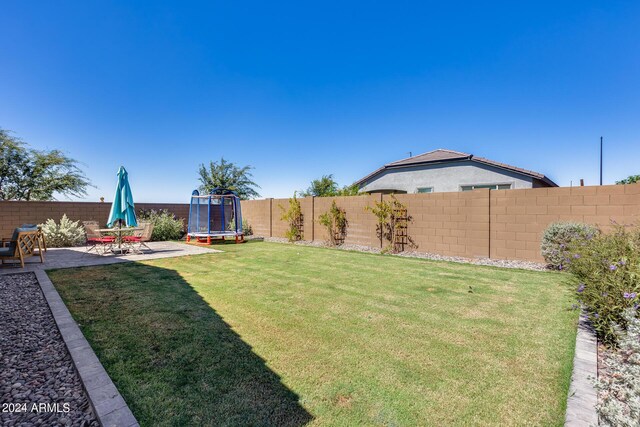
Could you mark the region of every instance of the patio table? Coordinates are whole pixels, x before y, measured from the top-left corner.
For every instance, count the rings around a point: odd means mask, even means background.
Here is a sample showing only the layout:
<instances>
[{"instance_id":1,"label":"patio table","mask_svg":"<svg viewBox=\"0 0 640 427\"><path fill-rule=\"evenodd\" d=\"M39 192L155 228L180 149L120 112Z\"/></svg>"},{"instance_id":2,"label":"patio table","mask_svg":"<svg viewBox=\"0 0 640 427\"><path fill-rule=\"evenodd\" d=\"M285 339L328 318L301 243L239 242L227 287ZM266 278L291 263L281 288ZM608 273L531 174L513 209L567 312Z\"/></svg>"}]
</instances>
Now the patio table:
<instances>
[{"instance_id":1,"label":"patio table","mask_svg":"<svg viewBox=\"0 0 640 427\"><path fill-rule=\"evenodd\" d=\"M112 228L98 229L97 231L101 233L108 234L116 234L116 240L118 244L117 250L111 250L115 253L119 252L121 255L129 251L126 249L122 248L123 235L128 235L134 232L139 231L143 231L145 228L137 227L127 227L123 228L117 227L119 228Z\"/></svg>"}]
</instances>

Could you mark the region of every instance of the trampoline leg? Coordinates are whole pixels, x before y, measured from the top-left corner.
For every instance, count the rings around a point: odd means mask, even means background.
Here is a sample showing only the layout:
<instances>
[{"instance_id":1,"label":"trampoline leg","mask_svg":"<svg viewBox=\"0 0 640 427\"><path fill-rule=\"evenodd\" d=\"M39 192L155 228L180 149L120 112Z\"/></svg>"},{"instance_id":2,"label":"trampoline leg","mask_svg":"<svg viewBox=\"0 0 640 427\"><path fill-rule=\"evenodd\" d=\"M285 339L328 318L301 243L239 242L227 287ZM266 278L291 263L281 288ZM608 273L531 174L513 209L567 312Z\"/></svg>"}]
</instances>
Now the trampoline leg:
<instances>
[{"instance_id":1,"label":"trampoline leg","mask_svg":"<svg viewBox=\"0 0 640 427\"><path fill-rule=\"evenodd\" d=\"M211 242L211 236L207 236L207 244L209 244L210 246Z\"/></svg>"},{"instance_id":2,"label":"trampoline leg","mask_svg":"<svg viewBox=\"0 0 640 427\"><path fill-rule=\"evenodd\" d=\"M191 238L190 235L187 235L186 242L190 242Z\"/></svg>"}]
</instances>

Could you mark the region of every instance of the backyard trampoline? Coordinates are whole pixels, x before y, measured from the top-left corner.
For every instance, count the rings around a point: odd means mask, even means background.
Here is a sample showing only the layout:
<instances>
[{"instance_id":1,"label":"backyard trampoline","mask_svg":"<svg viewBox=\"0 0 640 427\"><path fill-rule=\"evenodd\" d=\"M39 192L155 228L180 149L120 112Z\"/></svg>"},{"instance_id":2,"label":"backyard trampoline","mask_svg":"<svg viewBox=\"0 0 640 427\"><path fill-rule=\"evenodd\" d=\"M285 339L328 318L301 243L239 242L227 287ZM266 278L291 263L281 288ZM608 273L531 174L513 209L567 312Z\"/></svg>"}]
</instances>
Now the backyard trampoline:
<instances>
[{"instance_id":1,"label":"backyard trampoline","mask_svg":"<svg viewBox=\"0 0 640 427\"><path fill-rule=\"evenodd\" d=\"M200 195L199 190L194 190L191 196L187 238L187 242L191 243L210 244L215 240L225 240L230 237L237 243L245 241L242 226L242 220L240 199L236 193L230 190L222 188L216 188L206 195Z\"/></svg>"}]
</instances>

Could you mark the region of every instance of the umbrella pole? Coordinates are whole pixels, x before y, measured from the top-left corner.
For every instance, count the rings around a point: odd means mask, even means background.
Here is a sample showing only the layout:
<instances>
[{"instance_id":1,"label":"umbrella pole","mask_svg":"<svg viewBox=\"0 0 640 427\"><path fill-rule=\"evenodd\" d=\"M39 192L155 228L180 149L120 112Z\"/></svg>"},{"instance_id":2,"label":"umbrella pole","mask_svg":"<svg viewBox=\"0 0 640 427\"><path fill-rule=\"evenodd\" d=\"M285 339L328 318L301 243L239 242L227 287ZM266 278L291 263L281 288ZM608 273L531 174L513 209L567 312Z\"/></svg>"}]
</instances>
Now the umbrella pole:
<instances>
[{"instance_id":1,"label":"umbrella pole","mask_svg":"<svg viewBox=\"0 0 640 427\"><path fill-rule=\"evenodd\" d=\"M122 224L123 220L121 219L119 219L119 223L118 242L118 249L120 253L121 256L123 254L121 245L122 241Z\"/></svg>"}]
</instances>

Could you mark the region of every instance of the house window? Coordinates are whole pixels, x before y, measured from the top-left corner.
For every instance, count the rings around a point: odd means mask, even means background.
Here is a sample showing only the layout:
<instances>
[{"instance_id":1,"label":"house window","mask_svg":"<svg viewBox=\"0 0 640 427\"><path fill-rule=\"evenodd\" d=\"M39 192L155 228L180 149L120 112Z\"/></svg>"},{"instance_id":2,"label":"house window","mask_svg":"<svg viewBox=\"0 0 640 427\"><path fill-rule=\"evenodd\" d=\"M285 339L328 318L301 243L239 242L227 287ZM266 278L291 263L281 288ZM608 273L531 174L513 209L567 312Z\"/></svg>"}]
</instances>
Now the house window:
<instances>
[{"instance_id":1,"label":"house window","mask_svg":"<svg viewBox=\"0 0 640 427\"><path fill-rule=\"evenodd\" d=\"M432 193L433 191L433 187L419 187L421 188L417 188L417 193Z\"/></svg>"},{"instance_id":2,"label":"house window","mask_svg":"<svg viewBox=\"0 0 640 427\"><path fill-rule=\"evenodd\" d=\"M500 190L511 189L511 184L493 184L489 185L465 185L461 186L461 191L471 191L475 189L487 189L485 188L496 190Z\"/></svg>"}]
</instances>

